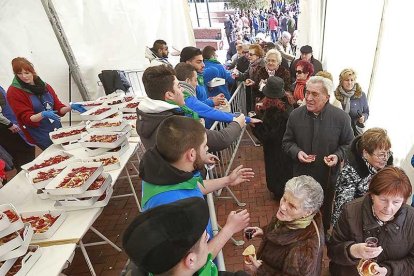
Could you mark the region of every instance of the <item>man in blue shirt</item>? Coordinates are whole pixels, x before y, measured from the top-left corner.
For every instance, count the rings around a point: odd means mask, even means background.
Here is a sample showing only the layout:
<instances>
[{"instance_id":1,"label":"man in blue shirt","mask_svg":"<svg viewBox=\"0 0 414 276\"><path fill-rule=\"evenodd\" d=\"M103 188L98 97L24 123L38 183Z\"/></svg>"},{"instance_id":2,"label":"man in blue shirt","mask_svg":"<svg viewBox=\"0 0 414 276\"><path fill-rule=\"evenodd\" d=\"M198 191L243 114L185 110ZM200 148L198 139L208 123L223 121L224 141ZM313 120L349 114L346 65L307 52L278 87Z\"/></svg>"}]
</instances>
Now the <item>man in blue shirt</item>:
<instances>
[{"instance_id":1,"label":"man in blue shirt","mask_svg":"<svg viewBox=\"0 0 414 276\"><path fill-rule=\"evenodd\" d=\"M190 64L194 66L197 72L197 79L198 83L196 89L196 95L199 100L212 107L220 105L224 103L225 101L224 95L218 95L214 97L209 98L204 85L203 73L205 65L203 61L203 58L201 50L195 47L190 46L182 49L180 56L180 62L185 62Z\"/></svg>"}]
</instances>

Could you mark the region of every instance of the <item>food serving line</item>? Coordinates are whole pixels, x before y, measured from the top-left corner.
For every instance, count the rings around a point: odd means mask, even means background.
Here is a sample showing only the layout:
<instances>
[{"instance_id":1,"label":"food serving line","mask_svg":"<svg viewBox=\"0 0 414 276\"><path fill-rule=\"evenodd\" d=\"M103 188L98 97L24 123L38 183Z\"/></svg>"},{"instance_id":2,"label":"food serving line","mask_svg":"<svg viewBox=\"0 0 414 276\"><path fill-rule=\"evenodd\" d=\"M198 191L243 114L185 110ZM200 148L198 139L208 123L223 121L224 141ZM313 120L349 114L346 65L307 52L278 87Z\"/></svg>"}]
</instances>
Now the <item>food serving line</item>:
<instances>
[{"instance_id":1,"label":"food serving line","mask_svg":"<svg viewBox=\"0 0 414 276\"><path fill-rule=\"evenodd\" d=\"M56 227L51 226L55 232L51 235L42 236L38 232L37 237L47 237L43 239L34 239L30 241L30 245L39 245L41 249L41 254L37 261L19 275L57 275L71 262L77 244L81 249L92 275L96 275L87 253L85 247L107 243L119 251L123 251L92 226L102 212L112 195L112 189L123 170L131 187L131 194L111 197L134 196L139 210L140 206L127 166L128 161L136 171L136 166L129 160L138 153L138 149L142 146L135 132L135 137L129 137L135 130L120 124L122 129L116 136L120 141L108 141L112 146L105 149L106 145L100 142L87 139L93 138L94 134L107 135L113 134L105 129L101 132L88 131L97 122L105 122L112 130L117 120L122 123L128 120L133 123L134 113L124 114L120 111L126 107L129 103L124 100L128 97L108 98L108 100L119 107L108 105L103 100L100 105L88 110L85 118L94 120L85 125L59 129L58 134L69 130L77 139L71 139L57 140L65 137L65 135L54 136L53 141L58 143L49 147L32 162L25 167L26 171L22 171L13 178L0 191L0 206L14 210L18 215L27 212L38 212L42 214L53 214L58 210L60 215L55 221ZM87 177L83 185L72 187L60 187L56 183L67 181L65 177L72 170L90 168L95 170L94 174L90 175L91 181ZM103 241L90 244L83 244L82 239L89 229L99 236ZM68 158L60 164L43 168L39 168L38 164L44 164L45 160L50 160L51 155L54 159L58 156ZM91 187L104 175L106 185L100 194L96 194L98 190L90 191ZM51 172L50 168L58 168L60 173L47 180L33 180ZM105 164L101 156L105 156L106 161L112 159L118 162L110 164ZM91 114L97 110L103 110L96 119ZM0 263L0 276L6 273L2 270L4 263ZM80 197L91 192L98 196ZM76 128L81 129L82 134L77 132ZM0 217L6 217L0 211ZM135 112L136 107L129 110ZM110 115L112 119L105 119ZM92 102L95 106L98 101ZM0 247L2 243L0 234ZM132 98L132 103L137 100ZM98 146L103 145L103 150ZM80 195L74 195L75 191Z\"/></svg>"}]
</instances>

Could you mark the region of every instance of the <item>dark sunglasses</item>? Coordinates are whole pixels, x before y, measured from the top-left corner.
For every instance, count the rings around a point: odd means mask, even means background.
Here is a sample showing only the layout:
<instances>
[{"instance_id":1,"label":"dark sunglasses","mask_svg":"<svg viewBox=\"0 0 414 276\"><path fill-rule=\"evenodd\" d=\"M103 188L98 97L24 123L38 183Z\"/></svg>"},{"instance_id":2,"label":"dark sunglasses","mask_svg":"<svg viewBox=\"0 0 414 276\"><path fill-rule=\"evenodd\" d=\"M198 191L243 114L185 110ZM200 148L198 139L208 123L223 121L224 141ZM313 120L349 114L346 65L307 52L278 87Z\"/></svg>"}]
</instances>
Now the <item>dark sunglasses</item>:
<instances>
[{"instance_id":1,"label":"dark sunglasses","mask_svg":"<svg viewBox=\"0 0 414 276\"><path fill-rule=\"evenodd\" d=\"M296 74L305 74L305 72L301 70L296 70Z\"/></svg>"}]
</instances>

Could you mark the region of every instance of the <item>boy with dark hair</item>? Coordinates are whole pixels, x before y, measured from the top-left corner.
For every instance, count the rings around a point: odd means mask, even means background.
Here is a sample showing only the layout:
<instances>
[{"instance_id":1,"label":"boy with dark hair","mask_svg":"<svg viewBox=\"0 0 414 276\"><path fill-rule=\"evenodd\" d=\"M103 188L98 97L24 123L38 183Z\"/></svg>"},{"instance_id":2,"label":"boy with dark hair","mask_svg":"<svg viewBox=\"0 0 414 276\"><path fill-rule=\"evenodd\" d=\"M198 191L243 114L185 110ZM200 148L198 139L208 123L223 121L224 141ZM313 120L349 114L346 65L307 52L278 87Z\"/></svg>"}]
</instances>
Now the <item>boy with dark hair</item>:
<instances>
[{"instance_id":1,"label":"boy with dark hair","mask_svg":"<svg viewBox=\"0 0 414 276\"><path fill-rule=\"evenodd\" d=\"M190 64L181 62L176 65L175 70L176 76L179 81L182 88L184 89L183 92L186 106L197 112L199 116L206 119L206 128L210 128L214 121L217 121L229 123L235 120L237 116L236 114L221 111L211 107L205 104L198 100L195 96L195 90L197 83L197 74L195 68ZM257 123L261 120L253 119L249 118L251 117L246 117L246 123Z\"/></svg>"},{"instance_id":2,"label":"boy with dark hair","mask_svg":"<svg viewBox=\"0 0 414 276\"><path fill-rule=\"evenodd\" d=\"M207 205L203 199L199 198L187 198L173 203L157 207L142 214L135 219L128 227L123 236L123 246L130 259L139 269L130 264L124 274L132 276L141 275L167 275L171 276L202 275L214 276L218 275L237 276L244 276L248 274L241 271L236 273L224 272L218 272L216 267L212 261L212 255L209 251L208 244L208 235L205 230L209 219L209 211Z\"/></svg>"},{"instance_id":3,"label":"boy with dark hair","mask_svg":"<svg viewBox=\"0 0 414 276\"><path fill-rule=\"evenodd\" d=\"M148 97L141 101L137 111L138 116L137 123L137 130L143 144L148 149L155 145L155 137L156 131L160 123L165 119L174 115L184 115L198 120L198 114L188 107L185 104L182 88L175 76L174 70L163 64L158 66L150 67L145 70L142 79ZM238 138L242 129L245 125L245 119L244 115L240 115L225 128L219 131L213 130L205 130L208 138L208 145L212 151L219 151L226 148Z\"/></svg>"},{"instance_id":4,"label":"boy with dark hair","mask_svg":"<svg viewBox=\"0 0 414 276\"><path fill-rule=\"evenodd\" d=\"M195 47L190 46L182 49L180 56L180 62L185 62L194 66L197 72L197 78L196 95L199 100L208 105L212 107L220 105L225 102L224 95L219 95L213 98L209 98L205 89L203 75L205 65L203 59L202 53L200 49Z\"/></svg>"},{"instance_id":5,"label":"boy with dark hair","mask_svg":"<svg viewBox=\"0 0 414 276\"><path fill-rule=\"evenodd\" d=\"M241 165L235 168L230 175L217 179L203 180L199 172L209 160L207 138L203 126L195 120L180 116L173 116L164 120L159 127L156 139L156 146L146 151L140 163L139 172L142 179L142 206L144 211L149 210L158 206L171 203L185 198L194 197L204 198L204 195L228 186L234 186L250 180L254 175L251 168L245 168ZM238 213L231 213L221 231L209 243L208 247L214 258L231 236L245 228L250 218L246 209ZM211 237L213 233L209 223L207 230Z\"/></svg>"}]
</instances>

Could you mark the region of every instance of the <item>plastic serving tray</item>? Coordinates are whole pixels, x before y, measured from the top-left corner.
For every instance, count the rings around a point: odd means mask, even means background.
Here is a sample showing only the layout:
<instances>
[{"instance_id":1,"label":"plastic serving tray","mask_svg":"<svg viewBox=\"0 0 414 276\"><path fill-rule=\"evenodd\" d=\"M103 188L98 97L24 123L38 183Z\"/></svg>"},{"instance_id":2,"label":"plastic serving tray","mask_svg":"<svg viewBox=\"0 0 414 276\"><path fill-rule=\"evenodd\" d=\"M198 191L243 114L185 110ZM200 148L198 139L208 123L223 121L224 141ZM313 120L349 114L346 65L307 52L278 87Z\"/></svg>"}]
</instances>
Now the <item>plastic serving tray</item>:
<instances>
[{"instance_id":1,"label":"plastic serving tray","mask_svg":"<svg viewBox=\"0 0 414 276\"><path fill-rule=\"evenodd\" d=\"M1 212L0 213L0 231L2 231L7 228L11 225L11 223L6 214L5 214Z\"/></svg>"},{"instance_id":2,"label":"plastic serving tray","mask_svg":"<svg viewBox=\"0 0 414 276\"><path fill-rule=\"evenodd\" d=\"M65 128L61 128L52 132L49 133L49 136L53 143L58 145L63 143L67 143L67 142L79 140L81 137L83 132L86 132L86 128L85 124L83 124L79 125ZM53 138L53 136L59 134L64 133L68 133L71 131L77 131L79 130L83 130L80 133L63 137L59 138Z\"/></svg>"},{"instance_id":3,"label":"plastic serving tray","mask_svg":"<svg viewBox=\"0 0 414 276\"><path fill-rule=\"evenodd\" d=\"M97 121L102 120L118 112L118 109L102 104L102 105L95 107L85 112L80 114L80 116L84 121L89 120L94 121L99 120ZM104 108L109 110L107 110L99 114L93 114L97 111Z\"/></svg>"},{"instance_id":4,"label":"plastic serving tray","mask_svg":"<svg viewBox=\"0 0 414 276\"><path fill-rule=\"evenodd\" d=\"M51 195L73 195L80 194L84 193L95 180L103 171L103 165L99 162L92 162L88 163L80 162L76 162L70 164L56 177L45 187L45 191ZM72 170L78 168L82 168L80 167L96 168L95 172L87 178L85 182L81 186L73 188L56 188L63 180Z\"/></svg>"},{"instance_id":5,"label":"plastic serving tray","mask_svg":"<svg viewBox=\"0 0 414 276\"><path fill-rule=\"evenodd\" d=\"M210 82L207 83L208 87L215 87L225 85L225 79L216 77L217 78L213 78Z\"/></svg>"},{"instance_id":6,"label":"plastic serving tray","mask_svg":"<svg viewBox=\"0 0 414 276\"><path fill-rule=\"evenodd\" d=\"M3 213L8 210L12 211L17 217L17 220L13 222L10 221L7 216L8 215L4 214L7 219L8 220L9 220L9 226L0 231L0 238L8 235L19 230L25 226L20 218L19 214L16 209L12 204L3 204L5 205L0 205L0 213Z\"/></svg>"},{"instance_id":7,"label":"plastic serving tray","mask_svg":"<svg viewBox=\"0 0 414 276\"><path fill-rule=\"evenodd\" d=\"M18 271L14 276L23 276L27 274L40 257L42 253L42 249L41 247L32 245L28 247L28 251L23 257L21 263L21 267ZM5 263L0 269L0 274L1 276L6 275L7 272L11 270L16 263L19 258L15 258L5 262ZM2 270L4 265L5 265L7 264L8 269L2 274L3 270Z\"/></svg>"},{"instance_id":8,"label":"plastic serving tray","mask_svg":"<svg viewBox=\"0 0 414 276\"><path fill-rule=\"evenodd\" d=\"M58 174L55 176L45 180L38 182L36 182L35 184L34 179L38 177L38 175L42 173L43 172L48 172L51 170L63 170L67 165L68 164L63 164L59 163L59 164L34 171L27 173L27 177L29 181L33 186L36 189L40 189L44 188L47 184L53 180Z\"/></svg>"},{"instance_id":9,"label":"plastic serving tray","mask_svg":"<svg viewBox=\"0 0 414 276\"><path fill-rule=\"evenodd\" d=\"M18 237L6 243L2 246L0 246L0 251L3 246L5 247L4 249L13 247L13 249L8 251L7 253L2 252L3 254L0 255L0 261L3 261L15 258L17 258L24 255L27 251L31 240L33 235L33 229L30 225L29 223L25 223L24 226L23 232L23 236L22 238L18 232ZM18 244L17 248L15 245Z\"/></svg>"},{"instance_id":10,"label":"plastic serving tray","mask_svg":"<svg viewBox=\"0 0 414 276\"><path fill-rule=\"evenodd\" d=\"M100 200L99 200L102 195L100 196L89 198L87 199L89 203L94 202L90 205L85 204L87 203L80 203L80 199L72 199L72 202L65 201L65 202L61 201L57 201L54 206L58 209L64 209L69 211L86 209L93 208L99 208L104 207L108 204L113 192L113 188L110 184L105 191L105 197Z\"/></svg>"},{"instance_id":11,"label":"plastic serving tray","mask_svg":"<svg viewBox=\"0 0 414 276\"><path fill-rule=\"evenodd\" d=\"M116 155L118 154L111 153L107 153L93 157L83 159L84 162L101 162L100 159L112 158L112 157L117 159L117 162L113 163L114 164L104 165L102 162L104 172L106 172L116 170L121 168L120 158Z\"/></svg>"},{"instance_id":12,"label":"plastic serving tray","mask_svg":"<svg viewBox=\"0 0 414 276\"><path fill-rule=\"evenodd\" d=\"M66 152L62 150L49 155L41 155L31 162L21 166L23 170L25 170L27 172L35 172L39 170L43 170L46 168L52 167L59 164L62 165L68 164L72 162L73 162L73 155ZM37 164L38 165L42 164L45 161L53 157L57 156L59 155L68 156L69 158L59 163L53 164L52 165L37 169L32 170L28 170L31 169L29 168Z\"/></svg>"},{"instance_id":13,"label":"plastic serving tray","mask_svg":"<svg viewBox=\"0 0 414 276\"><path fill-rule=\"evenodd\" d=\"M87 130L89 133L98 131L113 132L118 132L123 130L128 124L128 122L124 121L120 118L114 118L112 119L107 119L100 121L91 121L87 126ZM102 123L119 123L119 126L106 127L104 126L100 126L98 125Z\"/></svg>"},{"instance_id":14,"label":"plastic serving tray","mask_svg":"<svg viewBox=\"0 0 414 276\"><path fill-rule=\"evenodd\" d=\"M34 228L33 231L34 231L33 235L32 240L39 240L48 239L52 237L53 235L62 224L64 220L65 220L67 216L65 212L61 210L54 210L52 211L48 210L50 211L45 211L27 212L21 213L21 217L23 218L27 218L33 216L42 216L46 214L49 214L55 217L59 216L57 220L52 224L46 232L40 233L36 233Z\"/></svg>"},{"instance_id":15,"label":"plastic serving tray","mask_svg":"<svg viewBox=\"0 0 414 276\"><path fill-rule=\"evenodd\" d=\"M127 133L123 132L92 132L94 133L90 133L82 138L80 141L83 147L102 148L107 148L112 149L117 147L121 145L128 137ZM89 141L93 135L116 135L118 136L116 140L112 142L108 143L104 142L93 142Z\"/></svg>"},{"instance_id":16,"label":"plastic serving tray","mask_svg":"<svg viewBox=\"0 0 414 276\"><path fill-rule=\"evenodd\" d=\"M102 105L105 102L102 100L100 101L98 100L94 101L90 101L76 102L76 104L80 104L87 110L91 109L98 106Z\"/></svg>"},{"instance_id":17,"label":"plastic serving tray","mask_svg":"<svg viewBox=\"0 0 414 276\"><path fill-rule=\"evenodd\" d=\"M125 103L121 106L120 105L120 110L125 113L136 113L136 109L138 108L139 103L140 102L136 99L133 100Z\"/></svg>"}]
</instances>

